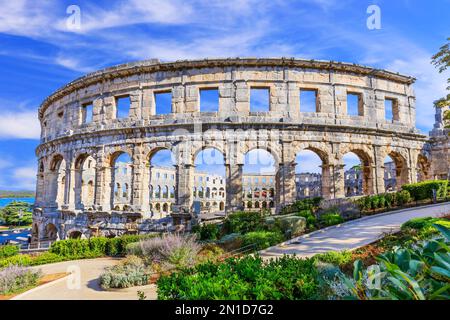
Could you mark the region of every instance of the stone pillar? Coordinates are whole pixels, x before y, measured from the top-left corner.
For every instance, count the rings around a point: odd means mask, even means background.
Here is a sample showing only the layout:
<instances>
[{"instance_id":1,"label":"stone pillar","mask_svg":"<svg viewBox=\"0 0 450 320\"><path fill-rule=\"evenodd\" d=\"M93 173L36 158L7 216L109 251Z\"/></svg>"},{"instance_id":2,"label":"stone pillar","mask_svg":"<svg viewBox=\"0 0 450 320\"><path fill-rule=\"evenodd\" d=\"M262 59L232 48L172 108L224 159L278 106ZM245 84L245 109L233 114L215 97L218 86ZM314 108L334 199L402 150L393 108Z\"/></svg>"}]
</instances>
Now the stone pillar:
<instances>
[{"instance_id":1,"label":"stone pillar","mask_svg":"<svg viewBox=\"0 0 450 320\"><path fill-rule=\"evenodd\" d=\"M139 145L135 147L133 158L132 173L131 189L132 188L131 196L131 200L132 210L136 212L142 212L144 205L143 198L144 200L144 193L148 188L148 183L144 182L145 172L146 168L145 157L141 151L141 146Z\"/></svg>"},{"instance_id":2,"label":"stone pillar","mask_svg":"<svg viewBox=\"0 0 450 320\"><path fill-rule=\"evenodd\" d=\"M296 197L295 172L296 163L294 161L290 162L280 163L275 177L276 189L276 207L278 211L287 205L291 204L295 201Z\"/></svg>"},{"instance_id":3,"label":"stone pillar","mask_svg":"<svg viewBox=\"0 0 450 320\"><path fill-rule=\"evenodd\" d=\"M339 163L335 165L334 166L333 182L334 190L334 198L344 198L345 196L345 166L343 163Z\"/></svg>"},{"instance_id":4,"label":"stone pillar","mask_svg":"<svg viewBox=\"0 0 450 320\"><path fill-rule=\"evenodd\" d=\"M328 164L324 164L320 167L322 168L321 185L321 189L322 197L325 199L332 199L334 198L334 194L333 173L333 166Z\"/></svg>"},{"instance_id":5,"label":"stone pillar","mask_svg":"<svg viewBox=\"0 0 450 320\"><path fill-rule=\"evenodd\" d=\"M96 209L100 211L107 211L111 210L112 198L113 190L111 184L112 169L109 163L105 163L104 159L96 159L96 165L95 172L96 170L95 179L95 199L94 201Z\"/></svg>"},{"instance_id":6,"label":"stone pillar","mask_svg":"<svg viewBox=\"0 0 450 320\"><path fill-rule=\"evenodd\" d=\"M194 174L194 166L191 164L180 164L175 166L176 168L176 195L175 193L176 200L176 204L174 207L174 212L181 214L186 213L190 213L193 201L192 190Z\"/></svg>"},{"instance_id":7,"label":"stone pillar","mask_svg":"<svg viewBox=\"0 0 450 320\"><path fill-rule=\"evenodd\" d=\"M226 194L227 192L226 201L226 212L230 213L237 210L243 210L243 204L242 206L243 196L242 198L243 191L242 184L243 168L243 164L239 164L235 163L231 164L229 162L226 166Z\"/></svg>"},{"instance_id":8,"label":"stone pillar","mask_svg":"<svg viewBox=\"0 0 450 320\"><path fill-rule=\"evenodd\" d=\"M64 203L61 207L65 209L68 209L73 208L73 203L74 205L73 199L73 195L71 191L72 187L72 183L74 179L72 175L72 164L70 161L66 161L66 166L64 172L65 176L64 195Z\"/></svg>"}]
</instances>

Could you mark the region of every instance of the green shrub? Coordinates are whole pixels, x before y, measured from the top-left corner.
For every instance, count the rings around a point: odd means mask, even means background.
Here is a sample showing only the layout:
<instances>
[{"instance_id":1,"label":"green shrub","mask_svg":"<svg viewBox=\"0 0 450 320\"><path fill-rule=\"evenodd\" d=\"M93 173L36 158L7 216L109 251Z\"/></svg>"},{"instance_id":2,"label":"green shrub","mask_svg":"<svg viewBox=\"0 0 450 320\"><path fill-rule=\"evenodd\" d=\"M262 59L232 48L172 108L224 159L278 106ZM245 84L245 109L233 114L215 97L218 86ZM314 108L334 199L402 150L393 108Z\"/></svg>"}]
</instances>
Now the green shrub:
<instances>
[{"instance_id":1,"label":"green shrub","mask_svg":"<svg viewBox=\"0 0 450 320\"><path fill-rule=\"evenodd\" d=\"M433 199L433 189L435 189L437 193L437 198L445 197L447 194L448 184L448 180L434 180L430 181L426 181L413 184L402 185L402 190L405 190L409 192L411 196L414 201L418 201L428 199Z\"/></svg>"},{"instance_id":2,"label":"green shrub","mask_svg":"<svg viewBox=\"0 0 450 320\"><path fill-rule=\"evenodd\" d=\"M19 252L19 247L15 245L2 245L4 246L0 246L0 259L7 258L18 254Z\"/></svg>"},{"instance_id":3,"label":"green shrub","mask_svg":"<svg viewBox=\"0 0 450 320\"><path fill-rule=\"evenodd\" d=\"M218 225L214 223L210 224L197 225L193 228L192 232L196 233L199 237L199 240L217 240L220 232L220 229Z\"/></svg>"},{"instance_id":4,"label":"green shrub","mask_svg":"<svg viewBox=\"0 0 450 320\"><path fill-rule=\"evenodd\" d=\"M380 255L377 259L378 263L375 267L371 266L371 272L364 270L362 262L358 260L354 262L353 279L341 274L341 282L348 290L342 290L343 286L335 285L334 288L340 288L335 292L342 297L365 300L450 300L450 264L448 263L450 254L450 229L439 225L433 225L440 231L443 238L439 239L421 242L410 248L396 248ZM369 278L369 273L373 279L378 279L381 286L373 286ZM420 221L414 221L411 225L419 227L425 225Z\"/></svg>"},{"instance_id":5,"label":"green shrub","mask_svg":"<svg viewBox=\"0 0 450 320\"><path fill-rule=\"evenodd\" d=\"M295 215L284 215L286 216L277 217L275 220L274 227L269 231L280 231L288 238L295 237L303 234L306 228L306 218Z\"/></svg>"},{"instance_id":6,"label":"green shrub","mask_svg":"<svg viewBox=\"0 0 450 320\"><path fill-rule=\"evenodd\" d=\"M424 217L422 218L414 218L402 224L401 229L402 230L406 230L404 229L409 228L419 230L429 226L433 224L438 219L430 217Z\"/></svg>"},{"instance_id":7,"label":"green shrub","mask_svg":"<svg viewBox=\"0 0 450 320\"><path fill-rule=\"evenodd\" d=\"M20 255L15 255L7 258L1 259L0 260L0 268L2 268L7 267L12 265L27 266L31 265L32 261L32 259L30 255L22 254L18 254Z\"/></svg>"},{"instance_id":8,"label":"green shrub","mask_svg":"<svg viewBox=\"0 0 450 320\"><path fill-rule=\"evenodd\" d=\"M142 259L138 257L134 256L129 256L117 265L112 267L106 268L106 272L100 276L100 284L103 289L116 288L126 288L134 286L140 286L148 284L150 278L151 272L146 268L144 263Z\"/></svg>"},{"instance_id":9,"label":"green shrub","mask_svg":"<svg viewBox=\"0 0 450 320\"><path fill-rule=\"evenodd\" d=\"M311 210L302 210L297 213L298 216L303 217L306 219L306 224L308 229L310 230L314 230L317 226L317 221L316 217Z\"/></svg>"},{"instance_id":10,"label":"green shrub","mask_svg":"<svg viewBox=\"0 0 450 320\"><path fill-rule=\"evenodd\" d=\"M283 242L284 238L282 234L278 232L260 231L250 232L244 235L243 236L243 241L242 246L255 245L255 250L261 250L266 248L277 244Z\"/></svg>"},{"instance_id":11,"label":"green shrub","mask_svg":"<svg viewBox=\"0 0 450 320\"><path fill-rule=\"evenodd\" d=\"M45 264L60 262L68 260L67 259L54 253L49 252L45 252L38 255L32 257L29 265L33 266Z\"/></svg>"},{"instance_id":12,"label":"green shrub","mask_svg":"<svg viewBox=\"0 0 450 320\"><path fill-rule=\"evenodd\" d=\"M264 216L259 212L251 212L237 211L227 216L224 222L224 228L227 234L230 233L240 233L242 234L254 231L263 230L265 227L264 220Z\"/></svg>"},{"instance_id":13,"label":"green shrub","mask_svg":"<svg viewBox=\"0 0 450 320\"><path fill-rule=\"evenodd\" d=\"M326 226L330 226L339 224L343 222L344 222L344 220L338 212L332 212L328 213L325 213L320 216L320 221L322 225Z\"/></svg>"},{"instance_id":14,"label":"green shrub","mask_svg":"<svg viewBox=\"0 0 450 320\"><path fill-rule=\"evenodd\" d=\"M409 191L405 190L403 190L401 191L396 193L395 196L397 205L402 206L410 202L411 201L411 197Z\"/></svg>"},{"instance_id":15,"label":"green shrub","mask_svg":"<svg viewBox=\"0 0 450 320\"><path fill-rule=\"evenodd\" d=\"M221 263L216 264L211 262L200 264L195 267L161 277L157 283L158 300L206 300L211 299L230 300L282 300L315 299L319 290L318 272L314 265L314 259L302 259L286 256L264 263L259 256L246 256L242 258L231 258Z\"/></svg>"},{"instance_id":16,"label":"green shrub","mask_svg":"<svg viewBox=\"0 0 450 320\"><path fill-rule=\"evenodd\" d=\"M321 197L316 197L312 198L309 198L297 201L292 204L286 206L282 208L280 214L283 215L288 214L295 213L306 210L312 211L316 211L318 208L322 199Z\"/></svg>"},{"instance_id":17,"label":"green shrub","mask_svg":"<svg viewBox=\"0 0 450 320\"><path fill-rule=\"evenodd\" d=\"M329 252L315 255L314 258L315 259L321 262L328 263L335 265L340 266L344 265L352 261L352 253L349 251L341 251L339 252L335 251L331 251Z\"/></svg>"},{"instance_id":18,"label":"green shrub","mask_svg":"<svg viewBox=\"0 0 450 320\"><path fill-rule=\"evenodd\" d=\"M11 265L0 271L0 294L10 294L18 292L22 290L36 285L41 275L40 271L36 271L16 265Z\"/></svg>"}]
</instances>

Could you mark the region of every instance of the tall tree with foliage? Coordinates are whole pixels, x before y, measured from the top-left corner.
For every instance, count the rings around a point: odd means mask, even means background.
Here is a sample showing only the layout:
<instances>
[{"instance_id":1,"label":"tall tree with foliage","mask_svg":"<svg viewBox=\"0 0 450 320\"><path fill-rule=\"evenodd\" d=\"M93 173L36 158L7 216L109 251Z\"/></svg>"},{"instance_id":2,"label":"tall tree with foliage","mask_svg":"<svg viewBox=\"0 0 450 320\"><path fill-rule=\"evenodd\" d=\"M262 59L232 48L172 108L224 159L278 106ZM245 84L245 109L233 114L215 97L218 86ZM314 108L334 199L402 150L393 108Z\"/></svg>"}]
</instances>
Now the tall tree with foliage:
<instances>
[{"instance_id":1,"label":"tall tree with foliage","mask_svg":"<svg viewBox=\"0 0 450 320\"><path fill-rule=\"evenodd\" d=\"M450 38L447 38L448 43L447 43L440 48L439 52L435 54L432 58L432 62L435 67L439 69L439 73L442 73L447 70L450 66ZM448 93L447 96L440 99L435 102L435 106L443 108L444 107L450 107L450 93ZM446 122L447 126L449 126L450 116L450 110L447 110L443 117ZM447 82L449 85L446 89L450 91L450 79L448 77Z\"/></svg>"}]
</instances>

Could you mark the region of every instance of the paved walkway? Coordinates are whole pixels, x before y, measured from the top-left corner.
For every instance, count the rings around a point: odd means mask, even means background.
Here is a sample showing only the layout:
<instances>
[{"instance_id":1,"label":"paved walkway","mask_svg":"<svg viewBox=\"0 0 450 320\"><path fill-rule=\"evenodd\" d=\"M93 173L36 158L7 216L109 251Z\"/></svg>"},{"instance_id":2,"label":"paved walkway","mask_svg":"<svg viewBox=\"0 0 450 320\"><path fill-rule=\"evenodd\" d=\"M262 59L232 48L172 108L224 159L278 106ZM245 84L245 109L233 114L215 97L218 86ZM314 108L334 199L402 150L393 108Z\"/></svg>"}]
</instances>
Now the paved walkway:
<instances>
[{"instance_id":1,"label":"paved walkway","mask_svg":"<svg viewBox=\"0 0 450 320\"><path fill-rule=\"evenodd\" d=\"M105 267L111 266L118 263L120 259L108 258L100 258L98 259L77 260L38 266L32 268L39 269L45 274L51 274L65 272L71 273L70 276L31 290L15 297L18 300L138 300L137 291L144 291L148 299L156 299L156 286L152 285L107 291L103 291L99 285L99 278Z\"/></svg>"},{"instance_id":2,"label":"paved walkway","mask_svg":"<svg viewBox=\"0 0 450 320\"><path fill-rule=\"evenodd\" d=\"M259 253L263 258L268 259L280 256L284 254L294 254L300 257L310 257L316 254L332 251L352 250L371 243L381 238L384 234L389 232L398 231L403 223L413 218L432 216L437 217L450 213L450 202L442 204L437 204L416 208L412 208L395 211L388 213L371 216L347 222L340 225L327 228L292 239L283 244L268 248Z\"/></svg>"}]
</instances>

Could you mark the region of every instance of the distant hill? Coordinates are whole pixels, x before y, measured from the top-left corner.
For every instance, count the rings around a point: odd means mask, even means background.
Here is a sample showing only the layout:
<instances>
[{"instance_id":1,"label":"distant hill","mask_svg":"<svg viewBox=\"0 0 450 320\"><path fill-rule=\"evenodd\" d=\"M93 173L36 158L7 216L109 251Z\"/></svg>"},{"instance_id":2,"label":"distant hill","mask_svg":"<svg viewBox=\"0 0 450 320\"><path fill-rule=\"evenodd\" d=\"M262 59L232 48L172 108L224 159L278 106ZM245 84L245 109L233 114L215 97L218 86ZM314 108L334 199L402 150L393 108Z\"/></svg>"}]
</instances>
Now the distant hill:
<instances>
[{"instance_id":1,"label":"distant hill","mask_svg":"<svg viewBox=\"0 0 450 320\"><path fill-rule=\"evenodd\" d=\"M35 192L33 191L16 191L0 190L0 198L30 198L35 197Z\"/></svg>"}]
</instances>

